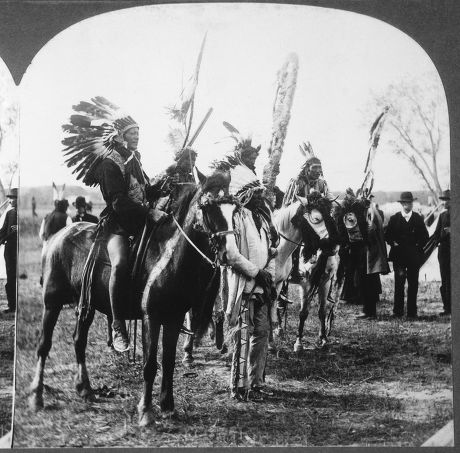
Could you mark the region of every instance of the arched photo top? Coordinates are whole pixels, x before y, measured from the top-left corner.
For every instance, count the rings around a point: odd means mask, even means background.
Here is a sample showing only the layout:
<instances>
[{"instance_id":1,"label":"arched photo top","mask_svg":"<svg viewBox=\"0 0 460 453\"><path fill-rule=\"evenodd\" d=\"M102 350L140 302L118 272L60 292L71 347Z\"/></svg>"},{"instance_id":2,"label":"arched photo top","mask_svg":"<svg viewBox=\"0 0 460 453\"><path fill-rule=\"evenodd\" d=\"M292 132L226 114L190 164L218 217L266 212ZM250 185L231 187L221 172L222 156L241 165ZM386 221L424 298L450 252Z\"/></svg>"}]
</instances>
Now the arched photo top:
<instances>
[{"instance_id":1,"label":"arched photo top","mask_svg":"<svg viewBox=\"0 0 460 453\"><path fill-rule=\"evenodd\" d=\"M160 5L127 9L96 16L72 26L55 37L36 55L21 83L24 132L23 143L23 185L38 184L42 159L33 150L38 136L56 178L63 181L71 177L60 154L61 126L70 117L72 105L102 94L130 113L140 124L140 147L151 151L142 153L149 174L159 173L173 158L166 141L171 122L166 109L175 103L183 86L192 72L203 35L208 33L196 96L195 122L199 122L211 106L215 109L195 144L200 147L197 164L202 169L225 152L223 121L229 121L254 136L263 147L258 166L263 168L271 138L272 112L277 72L288 54L294 51L299 57L299 71L291 118L286 138L278 183L283 188L300 165L289 165L299 160L298 145L308 139L322 160L334 191L343 191L348 185L359 186L367 151L369 130L380 108L389 87L407 83L422 88L429 83L431 92L424 102L435 102L442 118L442 128L448 128L445 96L436 69L424 50L404 33L381 21L358 14L323 8L294 5L242 4L191 4L187 5ZM402 190L402 181L415 189L420 187L420 175L403 159L397 159L389 143L384 149L385 135L377 157L376 190ZM444 129L438 163L442 166L440 185L448 186L449 130ZM338 163L342 157L347 160L347 174ZM37 113L46 105L48 109L47 116Z\"/></svg>"},{"instance_id":2,"label":"arched photo top","mask_svg":"<svg viewBox=\"0 0 460 453\"><path fill-rule=\"evenodd\" d=\"M452 416L450 349L445 323L433 314L441 304L435 272L424 271L428 297L421 302L427 319L436 318L428 335L421 335L419 319L402 324L391 317L393 275L387 274L377 320L352 321L359 308L350 303L335 313L341 288L325 317L319 309L322 335L318 344L325 345L334 318L341 343L330 345L337 350L310 351L295 357L291 340L299 331L297 311L283 325L289 335L279 340L281 354L267 356L269 294L257 296L251 307L261 310L258 379L265 373L275 392L268 391L266 404L257 405L240 401L258 390L243 374L240 381L246 387L241 394L230 371L210 342L202 356L205 365L189 373L173 363L179 330L191 300L198 304L218 298L211 260L240 259L243 231L254 256L248 254L227 273L234 282L235 301L216 309L219 319L245 315L240 309L246 289L248 300L252 290L245 286L255 275L260 288L270 280L267 263L280 256L285 260L275 269L277 284L288 278L293 251L301 239L329 249L317 260L329 272L321 291L323 308L332 292L326 290L339 263L329 241L321 241L330 233L337 237L328 203L372 188L374 207L370 195L348 219L347 212L336 221L345 238L351 239L344 251L354 256L353 240L359 242L359 260L376 228L382 267L375 273L388 272L382 218L388 219L409 190L416 199L415 209L428 212L440 206L435 201L449 184L449 130L447 104L437 70L425 51L406 34L383 22L352 12L290 4L174 4L132 8L96 16L66 28L38 51L21 82L21 255L26 278L19 282L24 298L19 312L16 430L15 447L420 445L430 434L426 427ZM118 336L115 349L123 353L129 346L117 308L142 306L151 365L144 374L140 365L115 356L105 347ZM141 261L137 289L141 297L120 297L119 263L126 264L128 236L131 220L143 234L148 249ZM259 195L271 189L302 197L284 210L291 234L284 254L273 253L275 222ZM105 240L95 244L103 246L108 238L110 252L94 265L85 266L96 226L77 221L92 200L95 214L116 212L101 230ZM167 324L162 341L170 348L161 370L165 373L158 412L150 397L157 366L157 327ZM150 238L142 223L146 214L146 175L157 190L152 222L168 212ZM81 323L76 328L77 379L74 381L70 334L75 324L74 310L60 310L75 297ZM82 288L93 276L101 305L91 307ZM203 194L202 176L222 170L212 181L231 185ZM318 202L311 213L304 200L316 189L331 198ZM437 407L420 411L420 398L436 390ZM376 280L369 281L374 303L380 290ZM294 288L294 307L301 305L301 286ZM254 200L251 215L237 204ZM355 268L351 268L349 286L355 288ZM96 403L79 403L96 393ZM294 213L304 229L294 229ZM144 377L144 395L136 411ZM113 314L114 325L100 313ZM368 262L360 262L363 279ZM287 270L286 276L276 275L277 269ZM93 323L92 308L100 310Z\"/></svg>"}]
</instances>

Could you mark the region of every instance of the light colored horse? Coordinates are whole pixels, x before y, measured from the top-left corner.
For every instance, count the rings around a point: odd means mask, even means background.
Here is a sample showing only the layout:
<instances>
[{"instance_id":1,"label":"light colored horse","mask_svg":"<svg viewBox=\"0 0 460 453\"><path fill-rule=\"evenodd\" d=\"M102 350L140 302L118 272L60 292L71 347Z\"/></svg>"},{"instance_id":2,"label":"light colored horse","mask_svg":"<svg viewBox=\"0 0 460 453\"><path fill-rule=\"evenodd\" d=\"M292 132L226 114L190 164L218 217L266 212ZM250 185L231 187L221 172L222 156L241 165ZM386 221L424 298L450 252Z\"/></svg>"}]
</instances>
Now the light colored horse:
<instances>
[{"instance_id":1,"label":"light colored horse","mask_svg":"<svg viewBox=\"0 0 460 453\"><path fill-rule=\"evenodd\" d=\"M340 293L334 284L339 261L338 256L338 245L334 255L327 257L318 252L315 263L308 263L306 271L310 274L315 271L323 272L319 279L319 284L312 288L308 276L302 283L302 299L299 317L299 328L294 349L297 353L303 349L302 338L304 325L310 311L314 296L318 293L319 302L318 313L320 321L318 344L321 346L325 345L332 326L334 307ZM298 196L298 201L277 211L275 215L275 224L280 234L280 243L277 249L278 253L276 257L276 277L275 281L278 298L283 284L287 279L292 269L292 254L303 242L302 230L292 224L292 220L302 206L305 210L308 203L307 199ZM278 329L278 333L282 332L281 325Z\"/></svg>"}]
</instances>

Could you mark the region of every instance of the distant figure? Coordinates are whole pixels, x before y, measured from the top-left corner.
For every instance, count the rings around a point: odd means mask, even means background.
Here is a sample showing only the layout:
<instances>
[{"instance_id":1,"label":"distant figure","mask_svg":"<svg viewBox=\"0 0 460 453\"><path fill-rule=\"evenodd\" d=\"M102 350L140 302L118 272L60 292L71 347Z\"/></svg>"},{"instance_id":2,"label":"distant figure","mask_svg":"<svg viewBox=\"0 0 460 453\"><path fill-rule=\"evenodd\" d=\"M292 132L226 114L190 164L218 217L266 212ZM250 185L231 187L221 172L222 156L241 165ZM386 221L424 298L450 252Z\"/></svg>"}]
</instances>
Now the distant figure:
<instances>
[{"instance_id":1,"label":"distant figure","mask_svg":"<svg viewBox=\"0 0 460 453\"><path fill-rule=\"evenodd\" d=\"M60 230L68 225L72 224L72 220L70 216L68 216L66 212L68 208L69 204L67 200L63 199L64 200L54 200L55 208L51 213L46 215L41 224L39 233L39 237L46 243L51 236L55 234Z\"/></svg>"},{"instance_id":2,"label":"distant figure","mask_svg":"<svg viewBox=\"0 0 460 453\"><path fill-rule=\"evenodd\" d=\"M389 254L389 260L393 261L395 285L394 306L393 312L395 317L402 317L404 313L404 290L406 278L408 283L407 310L407 318L417 318L417 301L419 270L423 259L423 248L429 237L427 230L421 215L412 211L414 198L411 192L402 192L399 202L403 205L401 211L392 216L389 221L385 235L386 242L392 247Z\"/></svg>"},{"instance_id":3,"label":"distant figure","mask_svg":"<svg viewBox=\"0 0 460 453\"><path fill-rule=\"evenodd\" d=\"M32 209L32 215L33 217L37 217L38 216L36 210L36 202L35 197L32 197L31 203Z\"/></svg>"},{"instance_id":4,"label":"distant figure","mask_svg":"<svg viewBox=\"0 0 460 453\"><path fill-rule=\"evenodd\" d=\"M440 214L434 235L438 249L438 256L441 278L441 285L440 289L444 310L440 315L445 316L451 314L451 283L450 260L450 190L445 190L439 198L444 202L445 210Z\"/></svg>"},{"instance_id":5,"label":"distant figure","mask_svg":"<svg viewBox=\"0 0 460 453\"><path fill-rule=\"evenodd\" d=\"M18 249L17 235L17 202L18 188L13 188L7 196L9 200L11 207L6 213L5 219L3 225L0 230L0 245L5 244L4 254L7 280L5 287L8 304L8 308L4 312L6 313L15 312L17 296L16 291L17 247Z\"/></svg>"},{"instance_id":6,"label":"distant figure","mask_svg":"<svg viewBox=\"0 0 460 453\"><path fill-rule=\"evenodd\" d=\"M77 211L76 215L72 218L73 222L83 222L98 223L98 218L92 215L87 212L87 203L84 196L78 196L73 204Z\"/></svg>"}]
</instances>

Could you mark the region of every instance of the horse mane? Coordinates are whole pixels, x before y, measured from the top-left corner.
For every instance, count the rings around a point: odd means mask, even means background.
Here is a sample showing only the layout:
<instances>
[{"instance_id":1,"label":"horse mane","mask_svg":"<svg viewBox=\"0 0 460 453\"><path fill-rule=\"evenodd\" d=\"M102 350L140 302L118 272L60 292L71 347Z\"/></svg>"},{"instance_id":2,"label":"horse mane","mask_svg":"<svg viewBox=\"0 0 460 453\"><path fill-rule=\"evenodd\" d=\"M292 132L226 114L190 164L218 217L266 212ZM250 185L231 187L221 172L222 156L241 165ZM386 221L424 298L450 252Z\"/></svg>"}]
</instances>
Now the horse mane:
<instances>
[{"instance_id":1,"label":"horse mane","mask_svg":"<svg viewBox=\"0 0 460 453\"><path fill-rule=\"evenodd\" d=\"M301 205L300 201L297 201L285 207L281 207L275 214L275 221L279 231L284 232L288 231L292 226L292 222L293 217L297 214L298 210Z\"/></svg>"}]
</instances>

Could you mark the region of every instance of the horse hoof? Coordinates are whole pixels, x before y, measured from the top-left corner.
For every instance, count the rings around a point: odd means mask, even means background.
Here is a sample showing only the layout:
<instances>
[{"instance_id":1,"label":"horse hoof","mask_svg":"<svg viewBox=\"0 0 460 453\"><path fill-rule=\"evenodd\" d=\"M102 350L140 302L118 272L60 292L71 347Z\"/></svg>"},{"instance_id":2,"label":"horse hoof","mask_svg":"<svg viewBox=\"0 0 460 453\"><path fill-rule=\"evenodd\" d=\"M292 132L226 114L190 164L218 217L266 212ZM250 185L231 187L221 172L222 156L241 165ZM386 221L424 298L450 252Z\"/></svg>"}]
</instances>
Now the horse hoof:
<instances>
[{"instance_id":1,"label":"horse hoof","mask_svg":"<svg viewBox=\"0 0 460 453\"><path fill-rule=\"evenodd\" d=\"M40 394L35 393L37 392L33 392L29 397L29 401L28 399L30 409L34 411L38 411L44 407L43 396Z\"/></svg>"},{"instance_id":2,"label":"horse hoof","mask_svg":"<svg viewBox=\"0 0 460 453\"><path fill-rule=\"evenodd\" d=\"M303 351L304 348L302 342L299 340L298 339L295 343L294 348L294 352L298 352L296 353Z\"/></svg>"},{"instance_id":3,"label":"horse hoof","mask_svg":"<svg viewBox=\"0 0 460 453\"><path fill-rule=\"evenodd\" d=\"M276 352L276 348L274 344L273 343L269 343L268 347L267 349L269 353L274 353Z\"/></svg>"},{"instance_id":4,"label":"horse hoof","mask_svg":"<svg viewBox=\"0 0 460 453\"><path fill-rule=\"evenodd\" d=\"M316 344L317 348L321 349L327 346L328 344L328 343L327 339L321 338L320 340L319 338Z\"/></svg>"},{"instance_id":5,"label":"horse hoof","mask_svg":"<svg viewBox=\"0 0 460 453\"><path fill-rule=\"evenodd\" d=\"M220 351L221 354L224 355L222 354L227 354L228 350L228 348L226 344L224 343L221 348Z\"/></svg>"},{"instance_id":6,"label":"horse hoof","mask_svg":"<svg viewBox=\"0 0 460 453\"><path fill-rule=\"evenodd\" d=\"M77 384L76 386L76 390L79 396L84 400L88 402L94 402L95 400L95 396L93 391L91 387L86 384Z\"/></svg>"},{"instance_id":7,"label":"horse hoof","mask_svg":"<svg viewBox=\"0 0 460 453\"><path fill-rule=\"evenodd\" d=\"M155 421L155 417L152 409L150 409L143 411L139 411L139 420L138 425L142 427L148 426L153 424Z\"/></svg>"},{"instance_id":8,"label":"horse hoof","mask_svg":"<svg viewBox=\"0 0 460 453\"><path fill-rule=\"evenodd\" d=\"M178 418L178 414L176 410L174 409L172 410L166 410L161 412L161 418L164 419L176 419Z\"/></svg>"}]
</instances>

